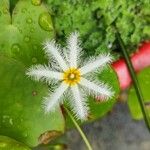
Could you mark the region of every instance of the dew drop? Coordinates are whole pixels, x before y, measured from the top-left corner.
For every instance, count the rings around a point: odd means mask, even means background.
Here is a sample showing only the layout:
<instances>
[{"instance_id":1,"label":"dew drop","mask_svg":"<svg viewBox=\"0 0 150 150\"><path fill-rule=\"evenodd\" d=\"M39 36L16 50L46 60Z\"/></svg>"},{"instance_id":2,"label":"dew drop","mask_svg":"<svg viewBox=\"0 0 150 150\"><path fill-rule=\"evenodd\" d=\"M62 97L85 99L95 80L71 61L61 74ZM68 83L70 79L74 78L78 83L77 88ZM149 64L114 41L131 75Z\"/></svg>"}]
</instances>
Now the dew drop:
<instances>
[{"instance_id":1,"label":"dew drop","mask_svg":"<svg viewBox=\"0 0 150 150\"><path fill-rule=\"evenodd\" d=\"M13 53L18 53L20 51L20 47L19 44L16 43L12 45L11 49Z\"/></svg>"},{"instance_id":2,"label":"dew drop","mask_svg":"<svg viewBox=\"0 0 150 150\"><path fill-rule=\"evenodd\" d=\"M24 13L28 10L25 8L24 8L20 11L23 13Z\"/></svg>"},{"instance_id":3,"label":"dew drop","mask_svg":"<svg viewBox=\"0 0 150 150\"><path fill-rule=\"evenodd\" d=\"M36 6L39 6L41 4L41 0L32 0L32 4Z\"/></svg>"},{"instance_id":4,"label":"dew drop","mask_svg":"<svg viewBox=\"0 0 150 150\"><path fill-rule=\"evenodd\" d=\"M51 31L53 29L52 22L51 18L48 12L47 12L40 14L39 18L39 22L38 20L40 27L41 25L41 28L47 31Z\"/></svg>"},{"instance_id":5,"label":"dew drop","mask_svg":"<svg viewBox=\"0 0 150 150\"><path fill-rule=\"evenodd\" d=\"M33 63L36 63L37 62L37 58L33 57L32 60Z\"/></svg>"},{"instance_id":6,"label":"dew drop","mask_svg":"<svg viewBox=\"0 0 150 150\"><path fill-rule=\"evenodd\" d=\"M22 29L18 27L19 32L22 33Z\"/></svg>"},{"instance_id":7,"label":"dew drop","mask_svg":"<svg viewBox=\"0 0 150 150\"><path fill-rule=\"evenodd\" d=\"M32 28L29 30L33 33L34 32L34 28Z\"/></svg>"},{"instance_id":8,"label":"dew drop","mask_svg":"<svg viewBox=\"0 0 150 150\"><path fill-rule=\"evenodd\" d=\"M27 18L26 22L29 24L31 24L33 22L32 18Z\"/></svg>"},{"instance_id":9,"label":"dew drop","mask_svg":"<svg viewBox=\"0 0 150 150\"><path fill-rule=\"evenodd\" d=\"M23 136L26 137L29 135L26 133L24 133Z\"/></svg>"},{"instance_id":10,"label":"dew drop","mask_svg":"<svg viewBox=\"0 0 150 150\"><path fill-rule=\"evenodd\" d=\"M9 120L10 125L13 125L13 121L11 117Z\"/></svg>"},{"instance_id":11,"label":"dew drop","mask_svg":"<svg viewBox=\"0 0 150 150\"><path fill-rule=\"evenodd\" d=\"M26 36L24 37L24 41L28 43L30 41L30 37Z\"/></svg>"}]
</instances>

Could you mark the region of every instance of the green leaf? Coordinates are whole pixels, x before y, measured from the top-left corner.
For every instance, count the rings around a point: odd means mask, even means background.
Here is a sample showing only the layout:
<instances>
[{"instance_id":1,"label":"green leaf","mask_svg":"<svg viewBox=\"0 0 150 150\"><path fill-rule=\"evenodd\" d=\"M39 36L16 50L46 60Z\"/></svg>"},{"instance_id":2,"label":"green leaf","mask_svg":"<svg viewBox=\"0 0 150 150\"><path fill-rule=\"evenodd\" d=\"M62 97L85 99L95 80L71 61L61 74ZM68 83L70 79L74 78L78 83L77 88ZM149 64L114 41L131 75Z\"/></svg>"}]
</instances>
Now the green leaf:
<instances>
[{"instance_id":1,"label":"green leaf","mask_svg":"<svg viewBox=\"0 0 150 150\"><path fill-rule=\"evenodd\" d=\"M47 114L45 114L43 109L42 108L42 103L43 97L47 95L48 91L48 87L38 82L35 82L26 77L25 72L26 68L20 63L17 61L0 56L0 92L0 134L3 135L8 136L26 144L30 146L34 146L38 145L38 138L43 134L46 132L55 130L60 132L63 133L64 129L64 120L62 115L61 110L58 109L55 113ZM52 139L52 135L50 138Z\"/></svg>"},{"instance_id":2,"label":"green leaf","mask_svg":"<svg viewBox=\"0 0 150 150\"><path fill-rule=\"evenodd\" d=\"M43 97L44 95L45 97L48 91L48 87L42 84L34 82L28 79L25 75L25 71L27 67L37 63L37 64L47 62L44 55L42 48L42 42L48 38L52 38L54 36L54 32L50 14L48 12L47 8L38 0L19 0L19 2L15 1L11 1L11 7L8 0L1 0L0 3L0 71L0 86L0 134L11 137L30 146L34 146L38 144L38 138L46 132L54 131L63 132L64 130L64 120L61 111L59 110L52 114L46 115L44 113L41 106ZM12 14L9 13L10 7L14 8ZM8 57L4 57L4 55ZM52 139L52 135L50 138Z\"/></svg>"},{"instance_id":3,"label":"green leaf","mask_svg":"<svg viewBox=\"0 0 150 150\"><path fill-rule=\"evenodd\" d=\"M149 93L150 87L150 79L149 81L150 75L150 67L148 67L138 74L138 79L140 84L141 90L142 88L143 95L145 102L146 107L148 110L150 116L150 91ZM143 118L143 117L139 103L135 92L134 87L131 87L130 92L129 90L128 104L131 114L133 118L139 120Z\"/></svg>"},{"instance_id":4,"label":"green leaf","mask_svg":"<svg viewBox=\"0 0 150 150\"><path fill-rule=\"evenodd\" d=\"M30 66L31 64L40 63L46 62L42 48L42 43L47 39L54 37L54 32L50 14L48 12L47 8L41 3L40 2L37 6L34 1L33 3L31 0L20 0L16 5L13 11L12 16L10 19L10 14L6 13L6 14L2 13L0 17L0 20L2 20L0 28L0 52L5 53L5 54L14 58L22 62L27 66ZM6 7L6 11L9 7L9 2L6 6L5 0L2 0L2 7L1 9ZM8 20L9 17L9 21L5 21Z\"/></svg>"},{"instance_id":5,"label":"green leaf","mask_svg":"<svg viewBox=\"0 0 150 150\"><path fill-rule=\"evenodd\" d=\"M15 140L5 136L0 136L0 150L32 150L30 148L23 144Z\"/></svg>"}]
</instances>

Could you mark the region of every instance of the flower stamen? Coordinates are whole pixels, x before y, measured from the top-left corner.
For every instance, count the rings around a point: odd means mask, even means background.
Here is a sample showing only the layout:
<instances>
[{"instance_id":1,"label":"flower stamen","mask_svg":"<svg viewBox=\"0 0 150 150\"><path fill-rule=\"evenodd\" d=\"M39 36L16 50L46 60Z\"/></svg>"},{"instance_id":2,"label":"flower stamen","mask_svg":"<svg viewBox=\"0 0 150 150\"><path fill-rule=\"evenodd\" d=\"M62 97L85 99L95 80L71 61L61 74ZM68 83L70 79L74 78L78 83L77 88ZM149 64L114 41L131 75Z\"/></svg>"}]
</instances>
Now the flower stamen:
<instances>
[{"instance_id":1,"label":"flower stamen","mask_svg":"<svg viewBox=\"0 0 150 150\"><path fill-rule=\"evenodd\" d=\"M69 84L69 86L73 86L79 83L81 78L80 70L76 68L70 68L64 72L63 75L63 81L67 84Z\"/></svg>"}]
</instances>

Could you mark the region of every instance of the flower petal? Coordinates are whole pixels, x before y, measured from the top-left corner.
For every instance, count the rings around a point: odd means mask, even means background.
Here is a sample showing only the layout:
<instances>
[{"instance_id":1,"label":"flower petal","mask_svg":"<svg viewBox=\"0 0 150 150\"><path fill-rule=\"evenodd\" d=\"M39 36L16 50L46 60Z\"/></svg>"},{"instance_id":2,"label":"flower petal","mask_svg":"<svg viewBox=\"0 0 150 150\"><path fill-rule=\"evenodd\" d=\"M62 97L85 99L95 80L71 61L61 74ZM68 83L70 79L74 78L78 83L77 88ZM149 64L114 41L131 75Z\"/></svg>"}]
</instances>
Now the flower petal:
<instances>
[{"instance_id":1,"label":"flower petal","mask_svg":"<svg viewBox=\"0 0 150 150\"><path fill-rule=\"evenodd\" d=\"M58 87L54 93L45 98L45 100L43 104L44 104L44 108L46 113L52 111L54 111L56 107L58 107L60 103L60 101L64 92L67 90L68 86L69 85L67 85L62 82L60 86Z\"/></svg>"},{"instance_id":2,"label":"flower petal","mask_svg":"<svg viewBox=\"0 0 150 150\"><path fill-rule=\"evenodd\" d=\"M71 88L73 94L74 100L72 104L73 110L73 111L78 119L85 120L87 119L88 113L88 107L86 103L84 98L82 97L80 91L79 93L79 89L77 85L73 86Z\"/></svg>"},{"instance_id":3,"label":"flower petal","mask_svg":"<svg viewBox=\"0 0 150 150\"><path fill-rule=\"evenodd\" d=\"M62 73L53 71L51 71L49 67L41 65L38 65L34 66L28 69L28 71L26 73L27 75L32 77L36 79L37 80L43 80L43 79L49 82L51 79L60 80L62 79Z\"/></svg>"},{"instance_id":4,"label":"flower petal","mask_svg":"<svg viewBox=\"0 0 150 150\"><path fill-rule=\"evenodd\" d=\"M70 64L70 67L74 67L77 68L77 63L78 57L77 59L79 52L80 54L80 48L78 40L78 36L79 36L77 32L73 32L75 33L72 33L68 39L68 46L67 46L70 52L69 60Z\"/></svg>"},{"instance_id":5,"label":"flower petal","mask_svg":"<svg viewBox=\"0 0 150 150\"><path fill-rule=\"evenodd\" d=\"M112 60L112 56L111 58L110 54L101 54L99 57L94 60L88 62L87 65L84 66L80 68L81 74L82 75L83 75L96 69L99 67L101 67L105 65L106 63L110 63Z\"/></svg>"},{"instance_id":6,"label":"flower petal","mask_svg":"<svg viewBox=\"0 0 150 150\"><path fill-rule=\"evenodd\" d=\"M53 56L57 61L59 65L63 70L63 71L67 70L68 67L65 61L61 55L60 49L58 45L55 44L55 41L48 41L50 42L46 42L44 45L45 47L44 48L47 55L51 58Z\"/></svg>"},{"instance_id":7,"label":"flower petal","mask_svg":"<svg viewBox=\"0 0 150 150\"><path fill-rule=\"evenodd\" d=\"M90 90L92 90L95 94L96 92L96 96L97 94L104 95L105 98L106 96L106 99L111 97L112 95L113 97L113 93L110 88L102 83L101 83L98 85L82 77L80 83L82 85Z\"/></svg>"}]
</instances>

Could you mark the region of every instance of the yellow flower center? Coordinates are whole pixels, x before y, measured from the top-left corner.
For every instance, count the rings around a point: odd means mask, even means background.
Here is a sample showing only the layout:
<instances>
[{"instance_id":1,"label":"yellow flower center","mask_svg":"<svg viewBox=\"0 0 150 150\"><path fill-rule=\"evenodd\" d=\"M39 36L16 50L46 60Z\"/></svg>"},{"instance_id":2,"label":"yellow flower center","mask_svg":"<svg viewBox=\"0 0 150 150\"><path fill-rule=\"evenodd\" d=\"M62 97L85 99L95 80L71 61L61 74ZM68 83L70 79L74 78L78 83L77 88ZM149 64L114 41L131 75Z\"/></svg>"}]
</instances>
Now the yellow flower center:
<instances>
[{"instance_id":1,"label":"yellow flower center","mask_svg":"<svg viewBox=\"0 0 150 150\"><path fill-rule=\"evenodd\" d=\"M67 84L69 84L69 86L73 86L80 82L81 77L80 70L76 68L70 68L64 72L63 75L63 81Z\"/></svg>"}]
</instances>

